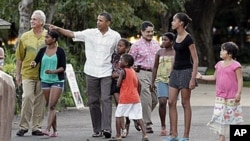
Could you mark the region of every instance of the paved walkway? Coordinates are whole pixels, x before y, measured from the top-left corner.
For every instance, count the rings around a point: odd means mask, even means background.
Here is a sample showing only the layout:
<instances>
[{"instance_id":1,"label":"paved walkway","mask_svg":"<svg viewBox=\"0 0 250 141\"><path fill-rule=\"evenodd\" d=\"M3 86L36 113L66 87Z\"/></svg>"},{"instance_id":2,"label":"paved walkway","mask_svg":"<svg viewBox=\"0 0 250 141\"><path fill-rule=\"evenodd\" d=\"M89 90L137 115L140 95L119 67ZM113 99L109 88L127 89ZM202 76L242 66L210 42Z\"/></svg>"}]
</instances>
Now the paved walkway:
<instances>
[{"instance_id":1,"label":"paved walkway","mask_svg":"<svg viewBox=\"0 0 250 141\"><path fill-rule=\"evenodd\" d=\"M45 136L39 137L35 136L31 136L31 130L23 137L18 137L15 135L18 129L18 125L19 117L15 117L13 122L12 135L12 141L75 141L107 141L109 140L102 137L98 138L92 138L92 127L88 108L79 110L75 109L71 109L60 112L58 112L58 123L59 137L55 138L50 138ZM208 129L206 124L210 119L213 111L214 97L215 93L214 89L214 85L206 84L199 84L199 87L194 90L191 98L193 113L191 129L190 133L190 137L191 141L214 141L218 140L218 136ZM242 101L241 103L243 107L244 117L244 124L250 124L250 88L243 88ZM152 119L154 124L153 129L155 134L148 134L150 141L164 141L165 137L159 135L161 127L160 126L160 122L158 114L157 107L152 114ZM130 129L129 136L122 141L141 141L141 132L136 131L132 123ZM183 111L179 100L178 107L179 117L178 122L178 126L179 136L183 135L184 126L183 115ZM113 120L112 124L113 130L113 136L115 136L115 119L113 113ZM44 123L44 128L46 124L46 117ZM115 111L115 107L113 107L113 112ZM167 127L169 127L169 123L167 123ZM169 119L167 116L167 122Z\"/></svg>"}]
</instances>

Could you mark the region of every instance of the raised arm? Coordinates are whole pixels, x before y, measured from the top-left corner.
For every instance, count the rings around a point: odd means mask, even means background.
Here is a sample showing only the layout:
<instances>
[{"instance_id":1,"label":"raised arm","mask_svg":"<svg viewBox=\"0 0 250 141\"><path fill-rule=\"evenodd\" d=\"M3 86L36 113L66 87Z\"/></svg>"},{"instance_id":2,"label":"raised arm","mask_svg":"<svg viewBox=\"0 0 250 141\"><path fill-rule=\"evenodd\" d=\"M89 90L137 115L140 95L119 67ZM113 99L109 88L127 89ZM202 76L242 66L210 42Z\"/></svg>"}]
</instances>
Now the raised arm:
<instances>
[{"instance_id":1,"label":"raised arm","mask_svg":"<svg viewBox=\"0 0 250 141\"><path fill-rule=\"evenodd\" d=\"M49 28L50 30L54 30L65 36L72 38L74 38L74 34L73 31L65 29L62 28L51 24L46 24Z\"/></svg>"}]
</instances>

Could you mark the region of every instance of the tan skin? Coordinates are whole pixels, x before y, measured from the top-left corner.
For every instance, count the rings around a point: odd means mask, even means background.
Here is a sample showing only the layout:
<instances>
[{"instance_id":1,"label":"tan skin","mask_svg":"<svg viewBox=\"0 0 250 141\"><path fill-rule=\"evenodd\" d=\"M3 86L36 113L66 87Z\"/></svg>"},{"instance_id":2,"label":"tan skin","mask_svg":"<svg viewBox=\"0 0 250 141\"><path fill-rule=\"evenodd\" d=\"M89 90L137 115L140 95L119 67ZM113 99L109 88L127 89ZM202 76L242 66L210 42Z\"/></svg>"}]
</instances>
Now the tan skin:
<instances>
[{"instance_id":1,"label":"tan skin","mask_svg":"<svg viewBox=\"0 0 250 141\"><path fill-rule=\"evenodd\" d=\"M155 91L156 89L155 82L157 71L158 69L160 56L172 56L172 62L173 60L174 51L172 47L173 43L168 37L164 36L162 38L162 48L156 53L155 57L155 61L154 66L152 72L152 77L151 88L150 86L151 91ZM166 117L166 106L168 99L167 97L161 97L157 100L159 100L159 110L158 110L160 117L162 130L165 131L166 129L166 125L165 121Z\"/></svg>"},{"instance_id":2,"label":"tan skin","mask_svg":"<svg viewBox=\"0 0 250 141\"><path fill-rule=\"evenodd\" d=\"M149 26L144 30L146 31L143 31L141 30L142 37L147 41L150 42L153 38L154 32L154 28L150 26Z\"/></svg>"},{"instance_id":3,"label":"tan skin","mask_svg":"<svg viewBox=\"0 0 250 141\"><path fill-rule=\"evenodd\" d=\"M49 109L48 119L47 124L46 130L49 131L50 131L51 127L53 128L55 134L55 132L57 132L56 114L56 112L55 108L59 98L63 90L61 89L63 88L54 87L49 88L51 89L43 89L43 93L45 97L46 101L46 105L48 105ZM57 46L56 39L51 37L51 36L47 34L45 37L45 43L47 46L46 50L45 52L47 56L51 56L55 54L57 50ZM55 70L46 70L45 73L50 74L57 74L65 71L63 67L61 67ZM32 61L30 66L34 68L37 65L35 61Z\"/></svg>"},{"instance_id":4,"label":"tan skin","mask_svg":"<svg viewBox=\"0 0 250 141\"><path fill-rule=\"evenodd\" d=\"M193 70L191 79L189 84L189 88L184 88L180 90L172 87L169 87L169 111L170 115L171 134L171 138L178 136L177 127L177 123L178 117L176 103L177 105L178 93L181 92L181 97L182 101L181 101L183 109L184 109L184 124L185 128L184 131L183 138L189 138L189 134L190 130L192 113L190 102L191 92L195 87L195 82L198 66L198 58L195 45L193 44L192 43L189 47L189 48L193 62ZM185 29L183 21L180 21L175 15L173 18L172 25L172 29L177 31L177 35L176 42L180 43L181 42L185 39L185 37L189 34Z\"/></svg>"}]
</instances>

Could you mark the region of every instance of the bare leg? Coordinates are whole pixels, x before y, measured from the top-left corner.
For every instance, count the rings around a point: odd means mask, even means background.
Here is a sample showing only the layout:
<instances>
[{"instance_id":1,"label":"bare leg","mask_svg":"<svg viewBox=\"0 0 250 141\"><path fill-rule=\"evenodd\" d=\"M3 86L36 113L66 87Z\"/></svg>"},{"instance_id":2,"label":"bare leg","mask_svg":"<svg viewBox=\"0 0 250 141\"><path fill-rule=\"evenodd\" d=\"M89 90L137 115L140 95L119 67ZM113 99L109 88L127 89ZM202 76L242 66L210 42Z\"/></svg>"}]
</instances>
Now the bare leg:
<instances>
[{"instance_id":1,"label":"bare leg","mask_svg":"<svg viewBox=\"0 0 250 141\"><path fill-rule=\"evenodd\" d=\"M57 121L56 123L57 119L57 116L55 114L54 122L53 120L52 126L54 133L57 132Z\"/></svg>"},{"instance_id":2,"label":"bare leg","mask_svg":"<svg viewBox=\"0 0 250 141\"><path fill-rule=\"evenodd\" d=\"M124 119L124 117L116 117L116 129L117 135L116 133L116 138L121 138L121 125L122 119ZM124 120L122 121L124 122Z\"/></svg>"},{"instance_id":3,"label":"bare leg","mask_svg":"<svg viewBox=\"0 0 250 141\"><path fill-rule=\"evenodd\" d=\"M129 132L130 120L128 117L124 117L126 118L125 125L125 127L127 131L127 136Z\"/></svg>"},{"instance_id":4,"label":"bare leg","mask_svg":"<svg viewBox=\"0 0 250 141\"><path fill-rule=\"evenodd\" d=\"M169 108L169 114L170 122L171 138L175 138L178 134L177 129L177 123L178 117L176 103L177 105L177 99L179 91L178 89L171 87L169 87L169 102L168 100Z\"/></svg>"},{"instance_id":5,"label":"bare leg","mask_svg":"<svg viewBox=\"0 0 250 141\"><path fill-rule=\"evenodd\" d=\"M119 93L114 93L114 95L116 106L118 105L119 101ZM125 127L124 118L123 118L119 120L123 120L121 122L121 128L124 129L125 129Z\"/></svg>"},{"instance_id":6,"label":"bare leg","mask_svg":"<svg viewBox=\"0 0 250 141\"><path fill-rule=\"evenodd\" d=\"M56 112L55 108L59 98L62 91L62 89L60 88L52 87L50 93L49 106L48 104L49 108L49 112L47 126L46 130L47 128L48 132L53 124L55 125L54 127L56 130L56 125L55 121L56 123L55 117L56 119Z\"/></svg>"},{"instance_id":7,"label":"bare leg","mask_svg":"<svg viewBox=\"0 0 250 141\"><path fill-rule=\"evenodd\" d=\"M190 103L191 89L182 89L181 92L182 102L182 106L184 110L184 122L185 128L183 137L185 138L189 138L190 127L191 125L192 111Z\"/></svg>"},{"instance_id":8,"label":"bare leg","mask_svg":"<svg viewBox=\"0 0 250 141\"><path fill-rule=\"evenodd\" d=\"M146 128L143 120L141 119L137 120L138 123L141 128L143 136L144 137L142 138L147 137L146 130Z\"/></svg>"},{"instance_id":9,"label":"bare leg","mask_svg":"<svg viewBox=\"0 0 250 141\"><path fill-rule=\"evenodd\" d=\"M114 95L116 106L118 105L119 99L119 93L114 93Z\"/></svg>"},{"instance_id":10,"label":"bare leg","mask_svg":"<svg viewBox=\"0 0 250 141\"><path fill-rule=\"evenodd\" d=\"M46 101L46 106L48 106L50 94L50 89L43 89L43 93Z\"/></svg>"},{"instance_id":11,"label":"bare leg","mask_svg":"<svg viewBox=\"0 0 250 141\"><path fill-rule=\"evenodd\" d=\"M166 125L165 121L166 115L166 110L167 98L163 97L164 98L159 98L159 112L161 123L161 127L165 129Z\"/></svg>"}]
</instances>

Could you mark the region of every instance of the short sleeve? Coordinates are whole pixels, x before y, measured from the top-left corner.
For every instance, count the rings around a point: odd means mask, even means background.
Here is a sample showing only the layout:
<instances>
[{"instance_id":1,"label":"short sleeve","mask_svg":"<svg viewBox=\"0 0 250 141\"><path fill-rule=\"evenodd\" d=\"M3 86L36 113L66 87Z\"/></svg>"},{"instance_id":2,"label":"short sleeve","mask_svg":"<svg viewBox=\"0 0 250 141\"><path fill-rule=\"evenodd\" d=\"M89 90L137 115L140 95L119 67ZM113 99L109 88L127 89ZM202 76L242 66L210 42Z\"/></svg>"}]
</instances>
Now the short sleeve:
<instances>
[{"instance_id":1,"label":"short sleeve","mask_svg":"<svg viewBox=\"0 0 250 141\"><path fill-rule=\"evenodd\" d=\"M194 42L192 36L189 34L188 35L187 42L186 42L188 47L189 46L192 44L194 44Z\"/></svg>"},{"instance_id":2,"label":"short sleeve","mask_svg":"<svg viewBox=\"0 0 250 141\"><path fill-rule=\"evenodd\" d=\"M18 43L15 54L16 58L20 60L23 60L25 56L25 49L22 42L22 40L21 38L18 42Z\"/></svg>"},{"instance_id":3,"label":"short sleeve","mask_svg":"<svg viewBox=\"0 0 250 141\"><path fill-rule=\"evenodd\" d=\"M74 36L74 38L72 38L74 42L75 41L80 41L84 42L86 39L87 32L86 34L87 30L85 30L81 31L73 32Z\"/></svg>"},{"instance_id":4,"label":"short sleeve","mask_svg":"<svg viewBox=\"0 0 250 141\"><path fill-rule=\"evenodd\" d=\"M237 70L237 69L242 67L240 63L236 61L235 60L233 66L232 66L234 71Z\"/></svg>"}]
</instances>

